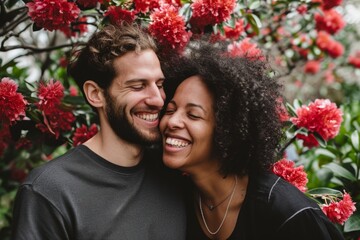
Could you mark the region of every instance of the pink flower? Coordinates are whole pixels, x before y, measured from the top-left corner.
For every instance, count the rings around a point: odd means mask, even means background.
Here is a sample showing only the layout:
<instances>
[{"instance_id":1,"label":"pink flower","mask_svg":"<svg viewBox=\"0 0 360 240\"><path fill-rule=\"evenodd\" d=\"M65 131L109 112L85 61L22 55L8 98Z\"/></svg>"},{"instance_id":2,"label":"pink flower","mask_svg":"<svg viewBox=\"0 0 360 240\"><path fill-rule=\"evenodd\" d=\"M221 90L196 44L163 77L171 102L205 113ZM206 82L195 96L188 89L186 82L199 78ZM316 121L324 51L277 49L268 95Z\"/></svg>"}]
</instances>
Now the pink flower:
<instances>
[{"instance_id":1,"label":"pink flower","mask_svg":"<svg viewBox=\"0 0 360 240\"><path fill-rule=\"evenodd\" d=\"M150 15L151 21L149 26L149 30L150 34L156 38L162 46L166 48L175 49L179 51L183 50L189 41L191 33L187 32L185 26L185 22L182 16L179 15L177 10L174 6L168 5L164 5L156 10Z\"/></svg>"},{"instance_id":2,"label":"pink flower","mask_svg":"<svg viewBox=\"0 0 360 240\"><path fill-rule=\"evenodd\" d=\"M324 11L323 14L315 13L314 17L315 19L316 25L316 29L319 31L325 31L331 34L334 34L343 29L346 24L342 17L336 10L330 9L331 10Z\"/></svg>"},{"instance_id":3,"label":"pink flower","mask_svg":"<svg viewBox=\"0 0 360 240\"><path fill-rule=\"evenodd\" d=\"M302 134L297 134L296 137L298 139L303 140L303 145L309 148L318 147L319 145L318 141L316 139L313 134L308 134L308 136L306 136Z\"/></svg>"},{"instance_id":4,"label":"pink flower","mask_svg":"<svg viewBox=\"0 0 360 240\"><path fill-rule=\"evenodd\" d=\"M228 45L228 49L230 56L237 57L235 56L250 58L248 59L255 60L261 60L261 61L265 60L265 58L262 53L262 51L258 48L256 43L252 43L250 42L250 38L246 38L239 42L233 42L235 43Z\"/></svg>"},{"instance_id":5,"label":"pink flower","mask_svg":"<svg viewBox=\"0 0 360 240\"><path fill-rule=\"evenodd\" d=\"M96 124L92 124L88 129L86 125L83 124L82 126L76 129L72 139L73 141L73 146L77 146L85 142L92 137L98 132L98 129Z\"/></svg>"},{"instance_id":6,"label":"pink flower","mask_svg":"<svg viewBox=\"0 0 360 240\"><path fill-rule=\"evenodd\" d=\"M342 4L342 0L322 0L322 5L321 5L323 9L330 9L334 7L338 6Z\"/></svg>"},{"instance_id":7,"label":"pink flower","mask_svg":"<svg viewBox=\"0 0 360 240\"><path fill-rule=\"evenodd\" d=\"M202 31L205 26L210 25L214 25L222 22L230 18L230 14L232 13L235 6L235 0L194 0L191 6L192 10L192 15L190 21L192 28L197 28Z\"/></svg>"},{"instance_id":8,"label":"pink flower","mask_svg":"<svg viewBox=\"0 0 360 240\"><path fill-rule=\"evenodd\" d=\"M304 68L304 72L310 74L315 74L319 72L320 68L320 61L316 60L310 60L312 61L308 61L305 65Z\"/></svg>"},{"instance_id":9,"label":"pink flower","mask_svg":"<svg viewBox=\"0 0 360 240\"><path fill-rule=\"evenodd\" d=\"M342 120L342 111L337 108L336 104L327 99L316 99L315 102L310 103L308 106L302 106L296 110L297 116L290 119L298 128L303 127L307 129L311 133L315 132L321 135L322 138L327 141L333 138L338 134Z\"/></svg>"},{"instance_id":10,"label":"pink flower","mask_svg":"<svg viewBox=\"0 0 360 240\"><path fill-rule=\"evenodd\" d=\"M58 81L53 82L52 78L48 84L46 84L43 82L41 82L38 89L38 93L39 101L37 105L39 109L45 112L50 111L54 108L58 106L60 102L64 95L64 89L63 85Z\"/></svg>"},{"instance_id":11,"label":"pink flower","mask_svg":"<svg viewBox=\"0 0 360 240\"><path fill-rule=\"evenodd\" d=\"M134 11L130 11L126 9L124 9L120 6L110 6L107 11L104 15L109 17L110 23L115 24L119 24L123 21L130 23L134 21L135 17L135 13Z\"/></svg>"},{"instance_id":12,"label":"pink flower","mask_svg":"<svg viewBox=\"0 0 360 240\"><path fill-rule=\"evenodd\" d=\"M358 51L354 54L349 56L348 59L349 64L353 65L356 68L360 68L360 51Z\"/></svg>"},{"instance_id":13,"label":"pink flower","mask_svg":"<svg viewBox=\"0 0 360 240\"><path fill-rule=\"evenodd\" d=\"M65 0L35 0L26 4L29 10L28 14L38 27L41 27L50 31L59 29L68 26L78 18L80 10L75 3L69 2Z\"/></svg>"},{"instance_id":14,"label":"pink flower","mask_svg":"<svg viewBox=\"0 0 360 240\"><path fill-rule=\"evenodd\" d=\"M291 161L284 158L273 164L272 171L277 175L290 183L295 186L301 191L304 192L307 190L306 185L308 181L306 172L304 171L304 167L302 166L295 167L295 162Z\"/></svg>"},{"instance_id":15,"label":"pink flower","mask_svg":"<svg viewBox=\"0 0 360 240\"><path fill-rule=\"evenodd\" d=\"M328 47L327 51L329 55L333 58L336 58L342 56L344 52L344 48L342 44L334 40L333 40Z\"/></svg>"},{"instance_id":16,"label":"pink flower","mask_svg":"<svg viewBox=\"0 0 360 240\"><path fill-rule=\"evenodd\" d=\"M343 225L347 219L351 216L356 209L355 204L352 200L350 195L349 194L345 192L343 195L343 199L338 202L334 201L332 201L328 204L323 204L322 209L325 214L332 222L337 223Z\"/></svg>"},{"instance_id":17,"label":"pink flower","mask_svg":"<svg viewBox=\"0 0 360 240\"><path fill-rule=\"evenodd\" d=\"M287 110L284 105L283 103L283 99L282 98L278 98L280 99L277 99L277 103L278 103L277 107L277 111L279 116L280 121L283 122L287 121L291 118L290 117Z\"/></svg>"},{"instance_id":18,"label":"pink flower","mask_svg":"<svg viewBox=\"0 0 360 240\"><path fill-rule=\"evenodd\" d=\"M25 116L25 111L27 103L22 94L17 92L18 87L15 81L6 77L1 79L0 86L0 122L10 123L20 119Z\"/></svg>"},{"instance_id":19,"label":"pink flower","mask_svg":"<svg viewBox=\"0 0 360 240\"><path fill-rule=\"evenodd\" d=\"M72 96L78 96L78 89L74 86L70 86L69 89L69 95Z\"/></svg>"}]
</instances>

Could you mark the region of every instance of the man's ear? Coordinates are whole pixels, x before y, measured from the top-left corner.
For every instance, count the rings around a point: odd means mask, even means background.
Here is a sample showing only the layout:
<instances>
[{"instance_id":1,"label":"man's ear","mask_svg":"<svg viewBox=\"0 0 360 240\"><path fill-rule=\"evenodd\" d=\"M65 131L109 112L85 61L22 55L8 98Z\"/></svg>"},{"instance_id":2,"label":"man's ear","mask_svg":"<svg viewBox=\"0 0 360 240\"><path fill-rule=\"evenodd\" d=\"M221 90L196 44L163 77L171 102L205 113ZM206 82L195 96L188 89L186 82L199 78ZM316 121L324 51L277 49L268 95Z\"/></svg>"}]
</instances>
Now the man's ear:
<instances>
[{"instance_id":1,"label":"man's ear","mask_svg":"<svg viewBox=\"0 0 360 240\"><path fill-rule=\"evenodd\" d=\"M104 106L105 104L105 100L103 92L103 89L98 86L98 84L91 80L88 80L84 83L83 88L84 92L87 100L92 106L96 108L100 108Z\"/></svg>"}]
</instances>

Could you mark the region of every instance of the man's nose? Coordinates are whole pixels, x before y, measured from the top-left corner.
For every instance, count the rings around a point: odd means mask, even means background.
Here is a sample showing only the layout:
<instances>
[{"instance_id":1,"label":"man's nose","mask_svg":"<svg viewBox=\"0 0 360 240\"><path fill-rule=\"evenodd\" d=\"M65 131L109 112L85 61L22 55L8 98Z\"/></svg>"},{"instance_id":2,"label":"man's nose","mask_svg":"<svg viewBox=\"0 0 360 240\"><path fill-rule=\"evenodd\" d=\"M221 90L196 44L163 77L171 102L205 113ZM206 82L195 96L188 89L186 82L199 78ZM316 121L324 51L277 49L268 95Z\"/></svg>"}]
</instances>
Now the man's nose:
<instances>
[{"instance_id":1,"label":"man's nose","mask_svg":"<svg viewBox=\"0 0 360 240\"><path fill-rule=\"evenodd\" d=\"M148 96L145 101L146 104L150 106L154 106L157 107L162 108L164 104L165 94L162 88L159 88L155 83L155 86L151 86L148 91Z\"/></svg>"}]
</instances>

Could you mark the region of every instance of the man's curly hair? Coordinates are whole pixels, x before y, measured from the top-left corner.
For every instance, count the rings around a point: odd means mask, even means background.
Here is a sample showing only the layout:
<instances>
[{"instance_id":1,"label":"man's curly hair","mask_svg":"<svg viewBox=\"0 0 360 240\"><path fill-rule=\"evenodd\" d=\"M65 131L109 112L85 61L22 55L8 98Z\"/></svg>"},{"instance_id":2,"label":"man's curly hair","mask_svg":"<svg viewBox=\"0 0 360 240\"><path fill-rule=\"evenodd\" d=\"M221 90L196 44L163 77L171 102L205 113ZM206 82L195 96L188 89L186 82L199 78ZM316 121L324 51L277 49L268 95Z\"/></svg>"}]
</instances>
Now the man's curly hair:
<instances>
[{"instance_id":1,"label":"man's curly hair","mask_svg":"<svg viewBox=\"0 0 360 240\"><path fill-rule=\"evenodd\" d=\"M282 134L280 121L278 115L278 108L281 86L275 78L269 76L270 71L265 61L250 60L245 57L231 57L224 51L225 46L209 44L200 41L192 45L185 56L169 57L167 61L163 61L163 71L166 77L164 85L167 97L167 102L171 100L178 85L188 77L196 75L200 76L214 97L214 110L216 122L214 138L214 149L221 162L220 172L225 176L229 174L236 174L241 175L268 170L274 160Z\"/></svg>"},{"instance_id":2,"label":"man's curly hair","mask_svg":"<svg viewBox=\"0 0 360 240\"><path fill-rule=\"evenodd\" d=\"M88 80L92 80L98 84L102 89L107 90L111 84L117 73L115 71L113 64L115 59L124 55L129 52L139 52L143 50L150 49L157 53L157 46L153 38L137 24L129 24L124 22L120 25L106 25L99 31L94 33L84 47L80 48L79 50L75 49L73 52L74 58L68 66L68 74L72 76L83 93L83 84Z\"/></svg>"}]
</instances>

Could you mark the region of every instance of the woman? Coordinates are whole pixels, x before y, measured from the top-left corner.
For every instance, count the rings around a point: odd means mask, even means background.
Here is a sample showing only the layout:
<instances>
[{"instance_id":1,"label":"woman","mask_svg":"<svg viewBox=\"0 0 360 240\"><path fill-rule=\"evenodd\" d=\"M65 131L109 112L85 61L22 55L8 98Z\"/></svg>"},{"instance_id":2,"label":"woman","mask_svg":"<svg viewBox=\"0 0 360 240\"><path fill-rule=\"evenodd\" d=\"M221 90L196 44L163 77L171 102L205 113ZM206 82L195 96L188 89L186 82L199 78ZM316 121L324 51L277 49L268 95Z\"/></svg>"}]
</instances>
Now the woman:
<instances>
[{"instance_id":1,"label":"woman","mask_svg":"<svg viewBox=\"0 0 360 240\"><path fill-rule=\"evenodd\" d=\"M295 187L268 171L275 158L281 136L281 126L278 118L277 105L280 94L280 87L276 80L270 77L265 62L252 59L230 57L219 49L205 44L195 44L196 48L190 49L190 54L165 65L164 70L167 80L166 90L169 101L160 124L160 129L163 135L163 161L168 167L182 171L191 181L188 188L188 240L213 239L239 239L244 240L253 239L297 239L302 240L343 239L341 234L322 212L316 203L308 198Z\"/></svg>"}]
</instances>

